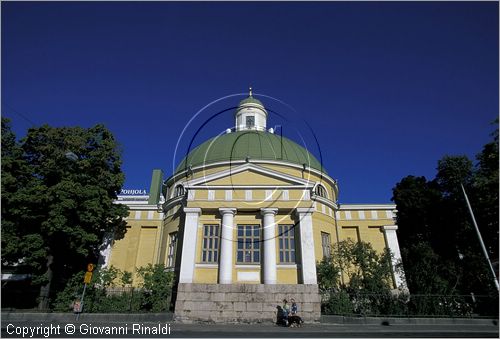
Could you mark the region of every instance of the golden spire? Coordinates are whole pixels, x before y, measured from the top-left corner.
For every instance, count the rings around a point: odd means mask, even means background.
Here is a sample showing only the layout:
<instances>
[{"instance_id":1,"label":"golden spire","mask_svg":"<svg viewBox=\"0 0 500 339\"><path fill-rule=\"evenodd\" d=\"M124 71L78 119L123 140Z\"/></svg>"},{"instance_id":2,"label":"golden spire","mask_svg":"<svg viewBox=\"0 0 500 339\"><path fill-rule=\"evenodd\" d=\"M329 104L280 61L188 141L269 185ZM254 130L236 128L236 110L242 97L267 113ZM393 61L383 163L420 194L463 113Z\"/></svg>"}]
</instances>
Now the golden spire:
<instances>
[{"instance_id":1,"label":"golden spire","mask_svg":"<svg viewBox=\"0 0 500 339\"><path fill-rule=\"evenodd\" d=\"M252 97L252 87L249 87L249 97Z\"/></svg>"}]
</instances>

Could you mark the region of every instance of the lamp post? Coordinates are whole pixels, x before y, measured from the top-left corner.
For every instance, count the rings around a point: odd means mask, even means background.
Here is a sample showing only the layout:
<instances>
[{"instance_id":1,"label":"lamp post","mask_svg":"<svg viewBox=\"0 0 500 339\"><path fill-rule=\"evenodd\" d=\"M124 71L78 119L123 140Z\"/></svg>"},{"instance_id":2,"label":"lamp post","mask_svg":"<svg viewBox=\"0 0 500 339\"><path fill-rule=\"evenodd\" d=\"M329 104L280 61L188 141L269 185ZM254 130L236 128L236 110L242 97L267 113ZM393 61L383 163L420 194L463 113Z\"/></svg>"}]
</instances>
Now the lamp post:
<instances>
[{"instance_id":1,"label":"lamp post","mask_svg":"<svg viewBox=\"0 0 500 339\"><path fill-rule=\"evenodd\" d=\"M467 195L465 191L464 187L461 183L462 192L463 191L468 208L470 212L473 223L482 249L484 255L487 260L488 263L491 271L493 275L494 282L498 292L499 288L499 283L498 281L487 251L486 247L485 246L481 235L472 209Z\"/></svg>"}]
</instances>

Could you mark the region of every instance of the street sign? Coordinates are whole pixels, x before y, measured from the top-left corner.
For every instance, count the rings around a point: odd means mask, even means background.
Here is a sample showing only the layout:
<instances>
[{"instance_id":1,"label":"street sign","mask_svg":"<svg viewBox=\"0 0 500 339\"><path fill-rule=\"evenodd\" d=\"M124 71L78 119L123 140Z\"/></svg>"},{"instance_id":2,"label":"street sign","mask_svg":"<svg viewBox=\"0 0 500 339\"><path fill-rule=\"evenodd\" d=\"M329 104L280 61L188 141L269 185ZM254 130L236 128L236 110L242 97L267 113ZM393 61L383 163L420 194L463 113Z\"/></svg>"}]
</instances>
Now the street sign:
<instances>
[{"instance_id":1,"label":"street sign","mask_svg":"<svg viewBox=\"0 0 500 339\"><path fill-rule=\"evenodd\" d=\"M89 284L92 278L92 272L86 272L84 278L84 282L85 284Z\"/></svg>"},{"instance_id":2,"label":"street sign","mask_svg":"<svg viewBox=\"0 0 500 339\"><path fill-rule=\"evenodd\" d=\"M94 264L90 263L87 265L87 270L88 272L92 272L94 269Z\"/></svg>"}]
</instances>

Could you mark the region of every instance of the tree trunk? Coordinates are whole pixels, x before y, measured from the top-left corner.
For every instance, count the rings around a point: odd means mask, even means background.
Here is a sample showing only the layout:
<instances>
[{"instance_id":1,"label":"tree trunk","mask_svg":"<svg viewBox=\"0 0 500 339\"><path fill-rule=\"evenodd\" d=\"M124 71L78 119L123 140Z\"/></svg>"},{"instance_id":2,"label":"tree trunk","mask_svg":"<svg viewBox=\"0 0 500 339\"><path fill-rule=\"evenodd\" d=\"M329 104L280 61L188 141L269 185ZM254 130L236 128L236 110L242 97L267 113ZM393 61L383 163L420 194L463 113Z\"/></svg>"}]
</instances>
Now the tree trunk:
<instances>
[{"instance_id":1,"label":"tree trunk","mask_svg":"<svg viewBox=\"0 0 500 339\"><path fill-rule=\"evenodd\" d=\"M47 284L41 286L39 299L40 299L38 308L40 309L38 310L47 310L49 307L51 283L52 283L53 273L52 269L53 257L52 255L48 255L47 260L47 268L46 275L48 280Z\"/></svg>"}]
</instances>

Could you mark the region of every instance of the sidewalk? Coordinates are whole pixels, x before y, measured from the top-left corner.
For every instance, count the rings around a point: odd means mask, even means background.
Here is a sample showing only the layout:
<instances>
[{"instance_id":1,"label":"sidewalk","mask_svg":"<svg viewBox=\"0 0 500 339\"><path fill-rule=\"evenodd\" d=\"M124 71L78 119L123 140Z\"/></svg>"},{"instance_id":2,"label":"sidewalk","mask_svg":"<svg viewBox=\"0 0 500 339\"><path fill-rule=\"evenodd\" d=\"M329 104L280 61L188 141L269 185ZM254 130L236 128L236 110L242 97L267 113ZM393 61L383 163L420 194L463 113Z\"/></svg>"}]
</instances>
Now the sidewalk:
<instances>
[{"instance_id":1,"label":"sidewalk","mask_svg":"<svg viewBox=\"0 0 500 339\"><path fill-rule=\"evenodd\" d=\"M106 338L133 337L215 338L220 337L263 338L292 337L443 337L499 337L498 321L491 319L420 319L388 318L384 320L380 318L344 318L341 324L339 317L327 319L334 322L324 322L316 324L305 324L300 328L288 328L277 326L271 323L261 324L182 324L173 322L170 314L83 314L77 322L73 314L44 313L7 313L2 315L2 337L23 337L15 334L16 327L20 332L24 328L47 328L52 327L54 331L47 337L102 337ZM364 319L365 323L352 323L353 319L360 320ZM75 330L68 334L68 328ZM380 323L371 323L375 319ZM55 334L57 327L59 327L59 332ZM44 335L39 335L35 337L44 337Z\"/></svg>"}]
</instances>

